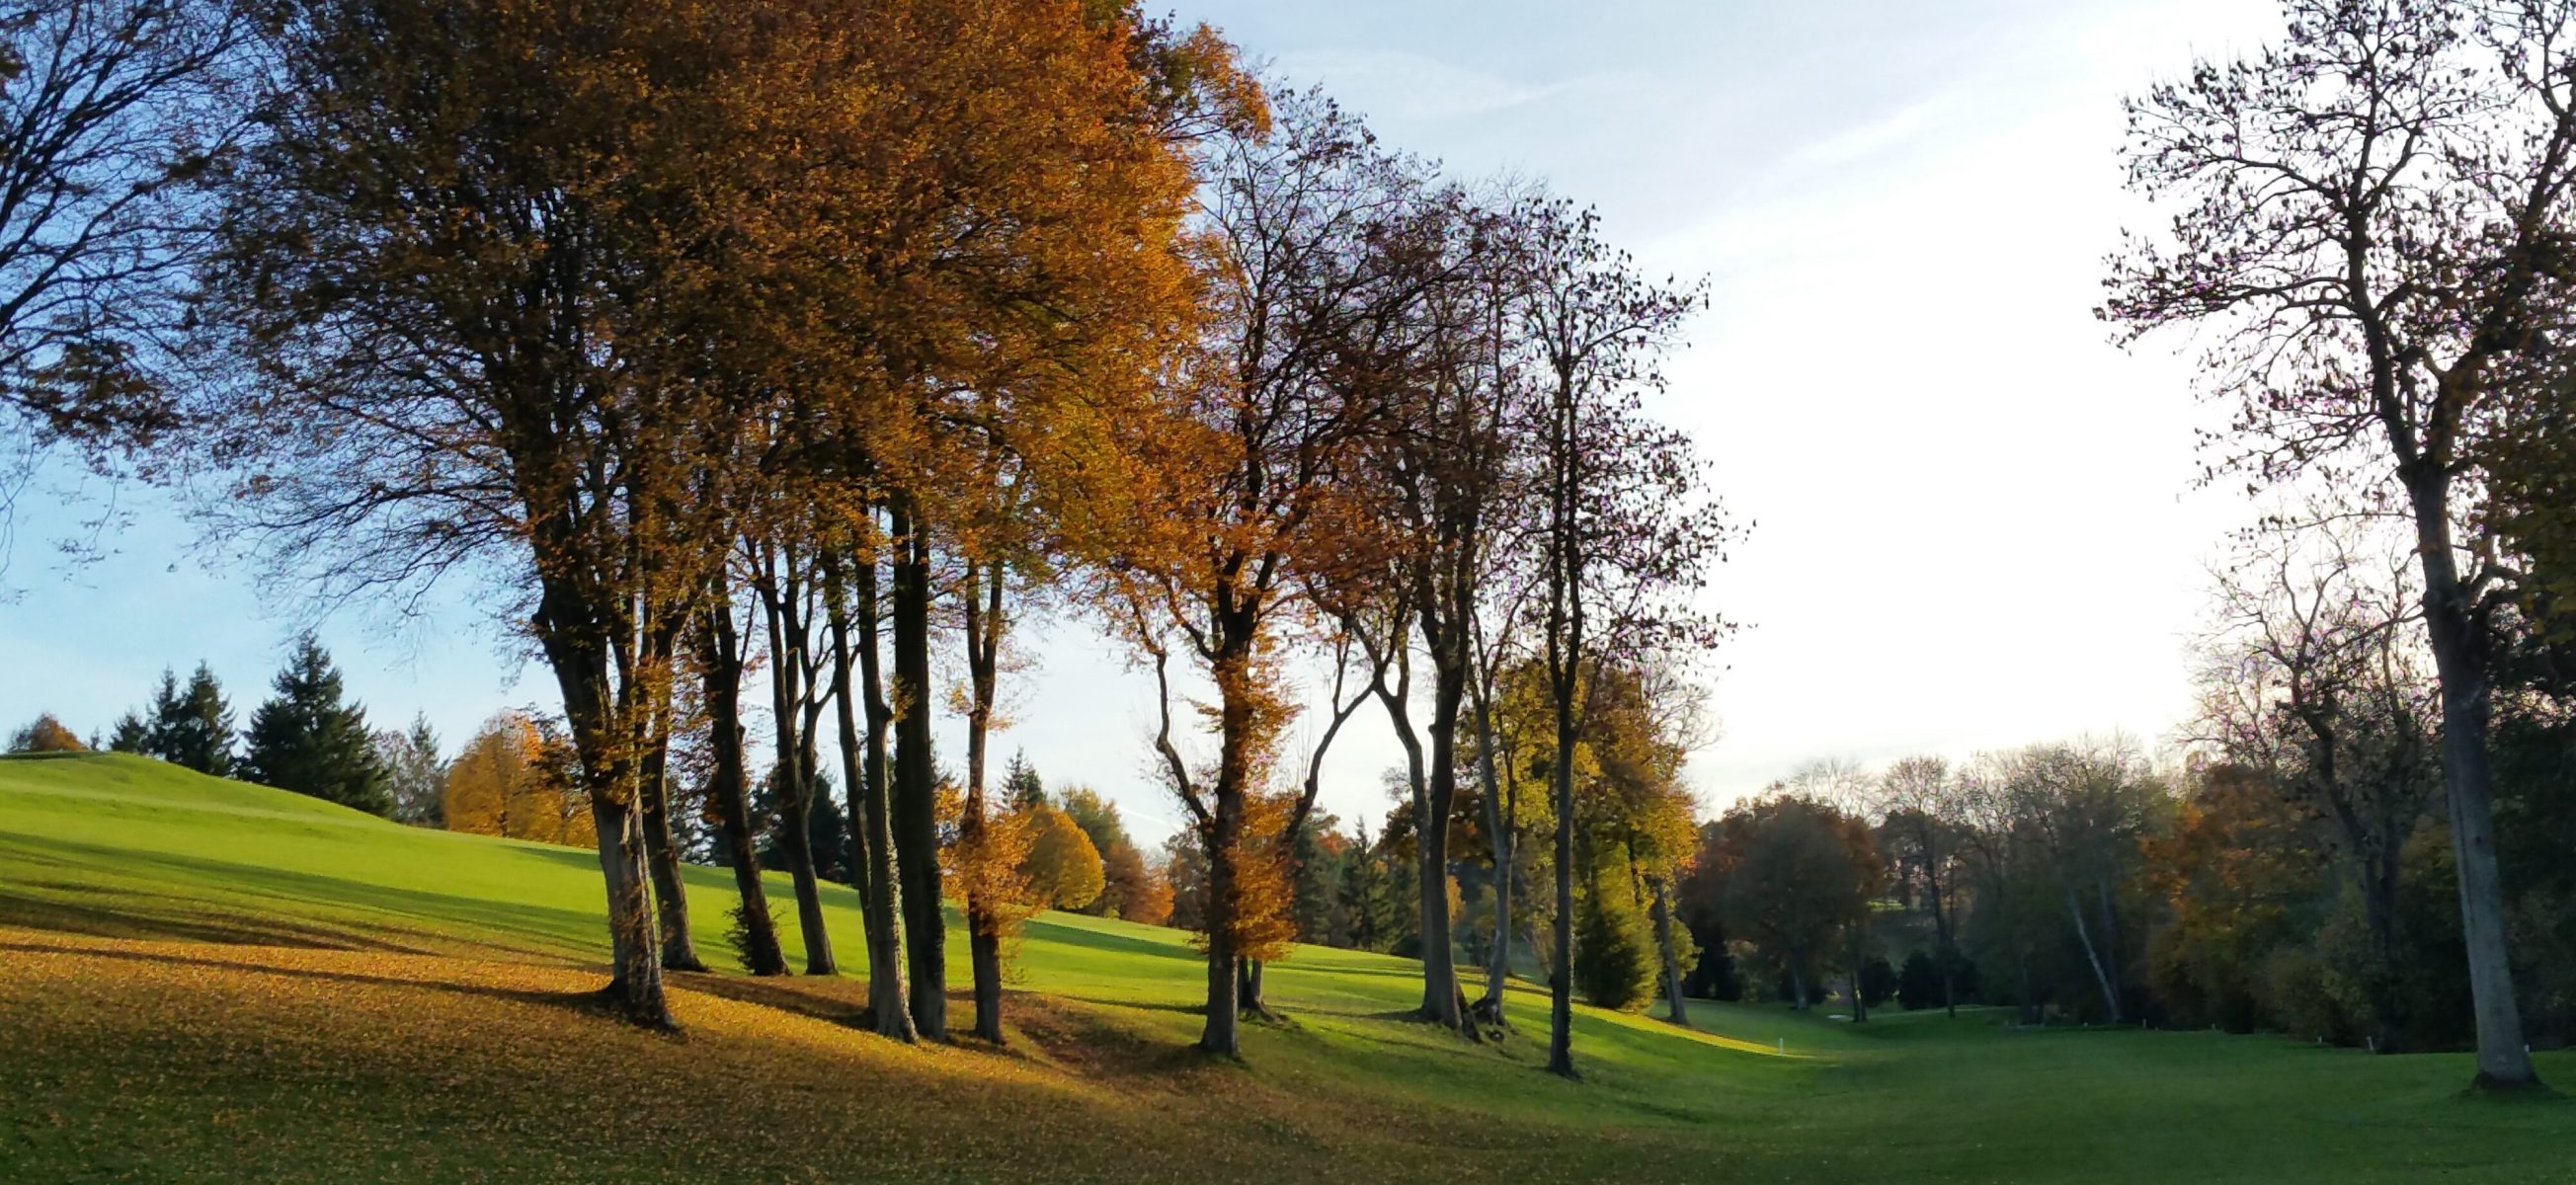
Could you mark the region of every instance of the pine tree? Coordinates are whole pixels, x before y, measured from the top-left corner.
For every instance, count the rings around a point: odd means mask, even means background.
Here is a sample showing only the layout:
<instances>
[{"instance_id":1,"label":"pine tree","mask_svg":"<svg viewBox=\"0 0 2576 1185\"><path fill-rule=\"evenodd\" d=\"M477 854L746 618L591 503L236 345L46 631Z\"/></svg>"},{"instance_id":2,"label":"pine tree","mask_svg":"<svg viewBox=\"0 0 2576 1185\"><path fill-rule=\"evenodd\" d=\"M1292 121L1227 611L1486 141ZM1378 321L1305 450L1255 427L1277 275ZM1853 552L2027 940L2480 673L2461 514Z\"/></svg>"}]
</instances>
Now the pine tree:
<instances>
[{"instance_id":1,"label":"pine tree","mask_svg":"<svg viewBox=\"0 0 2576 1185\"><path fill-rule=\"evenodd\" d=\"M1042 780L1026 759L1025 750L1015 751L1007 766L1001 786L1005 803L1011 808L1025 810L1048 804Z\"/></svg>"},{"instance_id":2,"label":"pine tree","mask_svg":"<svg viewBox=\"0 0 2576 1185\"><path fill-rule=\"evenodd\" d=\"M117 720L105 746L109 751L121 753L144 754L149 753L150 728L138 713L128 711Z\"/></svg>"},{"instance_id":3,"label":"pine tree","mask_svg":"<svg viewBox=\"0 0 2576 1185\"><path fill-rule=\"evenodd\" d=\"M217 777L230 777L234 767L232 712L210 667L202 661L183 690L166 668L145 743L147 753L165 761Z\"/></svg>"},{"instance_id":4,"label":"pine tree","mask_svg":"<svg viewBox=\"0 0 2576 1185\"><path fill-rule=\"evenodd\" d=\"M246 734L247 752L241 766L244 779L389 817L394 805L385 769L379 761L360 705L345 702L342 677L313 636L302 637L272 684L276 694L255 711Z\"/></svg>"},{"instance_id":5,"label":"pine tree","mask_svg":"<svg viewBox=\"0 0 2576 1185\"><path fill-rule=\"evenodd\" d=\"M1401 903L1397 898L1398 888L1381 844L1371 842L1364 819L1359 825L1356 839L1346 853L1347 866L1339 885L1339 897L1350 946L1363 950L1384 950L1394 942L1401 927Z\"/></svg>"},{"instance_id":6,"label":"pine tree","mask_svg":"<svg viewBox=\"0 0 2576 1185\"><path fill-rule=\"evenodd\" d=\"M444 826L443 805L447 766L440 758L438 741L425 716L417 716L409 731L386 730L376 734L374 743L377 762L384 771L393 805L392 817L401 822L436 828Z\"/></svg>"}]
</instances>

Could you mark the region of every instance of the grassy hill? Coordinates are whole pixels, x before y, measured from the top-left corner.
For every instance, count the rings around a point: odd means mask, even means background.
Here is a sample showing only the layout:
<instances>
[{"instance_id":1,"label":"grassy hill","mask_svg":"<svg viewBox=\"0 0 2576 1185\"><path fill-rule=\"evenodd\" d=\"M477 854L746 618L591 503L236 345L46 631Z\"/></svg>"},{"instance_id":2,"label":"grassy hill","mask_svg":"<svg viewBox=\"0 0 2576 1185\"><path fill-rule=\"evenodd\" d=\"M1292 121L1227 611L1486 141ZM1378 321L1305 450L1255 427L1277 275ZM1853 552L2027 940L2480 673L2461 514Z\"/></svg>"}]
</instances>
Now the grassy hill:
<instances>
[{"instance_id":1,"label":"grassy hill","mask_svg":"<svg viewBox=\"0 0 2576 1185\"><path fill-rule=\"evenodd\" d=\"M1290 1019L1248 1028L1243 1066L1186 1053L1202 971L1182 934L1053 913L1036 919L1017 954L1010 1048L897 1046L852 1030L865 958L849 893L829 899L842 979L675 978L678 1039L632 1031L587 1008L604 954L599 878L590 852L409 829L285 793L200 777L140 758L0 759L0 1181L1340 1181L2414 1181L2576 1180L2576 1105L2462 1099L2466 1056L2379 1058L2273 1038L2140 1031L2015 1031L1992 1016L1899 1015L1854 1027L1763 1007L1702 1006L1694 1033L1648 1018L1584 1012L1575 1039L1588 1081L1568 1085L1542 1073L1543 996L1524 992L1513 1015L1522 1037L1471 1046L1400 1018L1419 992L1406 961L1309 948L1273 968L1268 990ZM720 959L729 885L723 873L693 869L690 898L706 955ZM603 1083L639 1104L613 1115L589 1109ZM2576 1055L2548 1054L2543 1076L2576 1082Z\"/></svg>"}]
</instances>

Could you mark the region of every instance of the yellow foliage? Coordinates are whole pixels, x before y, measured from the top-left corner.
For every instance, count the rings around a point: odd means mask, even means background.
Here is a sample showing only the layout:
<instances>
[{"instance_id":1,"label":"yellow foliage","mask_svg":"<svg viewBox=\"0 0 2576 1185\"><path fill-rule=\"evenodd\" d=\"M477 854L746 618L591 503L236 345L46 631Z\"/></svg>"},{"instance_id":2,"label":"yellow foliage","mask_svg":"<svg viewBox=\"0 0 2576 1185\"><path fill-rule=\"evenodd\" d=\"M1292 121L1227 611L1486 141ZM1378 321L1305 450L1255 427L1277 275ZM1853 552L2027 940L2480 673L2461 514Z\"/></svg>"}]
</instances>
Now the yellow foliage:
<instances>
[{"instance_id":1,"label":"yellow foliage","mask_svg":"<svg viewBox=\"0 0 2576 1185\"><path fill-rule=\"evenodd\" d=\"M472 738L449 768L443 795L444 819L449 830L574 846L596 846L596 836L587 801L572 777L567 742L555 737L524 713L509 711L495 716Z\"/></svg>"}]
</instances>

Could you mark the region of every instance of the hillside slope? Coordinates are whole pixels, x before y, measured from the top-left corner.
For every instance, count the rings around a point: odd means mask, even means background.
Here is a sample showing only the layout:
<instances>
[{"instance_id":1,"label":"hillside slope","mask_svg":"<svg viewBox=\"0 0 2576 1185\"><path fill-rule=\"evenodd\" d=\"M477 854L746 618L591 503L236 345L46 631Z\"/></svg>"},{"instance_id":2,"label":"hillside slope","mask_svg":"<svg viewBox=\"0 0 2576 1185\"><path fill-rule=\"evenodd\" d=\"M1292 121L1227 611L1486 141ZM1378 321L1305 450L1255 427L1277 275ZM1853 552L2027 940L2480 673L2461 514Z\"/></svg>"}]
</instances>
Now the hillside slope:
<instances>
[{"instance_id":1,"label":"hillside slope","mask_svg":"<svg viewBox=\"0 0 2576 1185\"><path fill-rule=\"evenodd\" d=\"M2465 1058L2376 1058L2271 1039L2141 1032L2014 1032L1985 1017L1902 1016L1857 1028L1765 1008L1710 1006L1694 1015L1708 1032L1586 1011L1578 1027L1579 1086L1542 1074L1543 997L1522 993L1510 1042L1472 1046L1400 1018L1419 992L1411 963L1307 947L1273 969L1268 989L1288 1020L1250 1026L1240 1067L1188 1054L1201 969L1182 934L1098 919L1042 914L1018 951L1011 1047L903 1048L854 1031L864 957L848 892L831 897L833 941L850 974L831 980L684 975L673 982L682 1038L634 1032L589 1009L605 941L591 853L400 827L293 795L201 777L135 757L0 759L0 1181L25 1181L1386 1180L2222 1180L2566 1180L2576 1167L2576 1107L2461 1100ZM718 959L730 884L720 871L692 870L691 901L705 954ZM603 1088L635 1105L603 1116L588 1104ZM2576 1058L2549 1056L2543 1075L2576 1075Z\"/></svg>"}]
</instances>

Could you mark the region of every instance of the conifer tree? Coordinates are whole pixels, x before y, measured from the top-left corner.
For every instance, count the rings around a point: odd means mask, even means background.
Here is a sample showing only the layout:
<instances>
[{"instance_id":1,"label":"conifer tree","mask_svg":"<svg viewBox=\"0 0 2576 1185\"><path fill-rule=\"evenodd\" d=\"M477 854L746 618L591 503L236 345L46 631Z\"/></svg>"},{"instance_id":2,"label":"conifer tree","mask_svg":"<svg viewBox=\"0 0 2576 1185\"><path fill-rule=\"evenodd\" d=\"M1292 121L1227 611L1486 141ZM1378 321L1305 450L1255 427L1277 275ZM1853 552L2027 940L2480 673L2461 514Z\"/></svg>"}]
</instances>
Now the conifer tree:
<instances>
[{"instance_id":1,"label":"conifer tree","mask_svg":"<svg viewBox=\"0 0 2576 1185\"><path fill-rule=\"evenodd\" d=\"M345 701L343 680L327 653L311 635L300 638L288 660L273 681L275 695L256 709L244 737L248 746L241 765L243 779L337 803L382 816L391 816L394 803L385 769L378 760L361 706Z\"/></svg>"},{"instance_id":2,"label":"conifer tree","mask_svg":"<svg viewBox=\"0 0 2576 1185\"><path fill-rule=\"evenodd\" d=\"M1039 775L1027 761L1025 751L1015 751L1005 770L1002 786L1007 806L1023 810L1048 804L1045 788Z\"/></svg>"},{"instance_id":3,"label":"conifer tree","mask_svg":"<svg viewBox=\"0 0 2576 1185\"><path fill-rule=\"evenodd\" d=\"M217 777L230 777L234 771L233 715L209 666L201 662L182 691L172 674L166 670L145 741L146 752L167 762Z\"/></svg>"}]
</instances>

